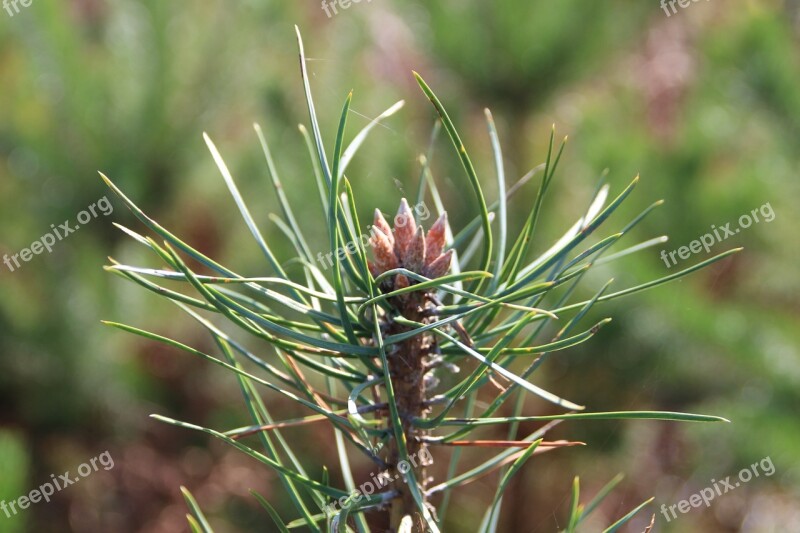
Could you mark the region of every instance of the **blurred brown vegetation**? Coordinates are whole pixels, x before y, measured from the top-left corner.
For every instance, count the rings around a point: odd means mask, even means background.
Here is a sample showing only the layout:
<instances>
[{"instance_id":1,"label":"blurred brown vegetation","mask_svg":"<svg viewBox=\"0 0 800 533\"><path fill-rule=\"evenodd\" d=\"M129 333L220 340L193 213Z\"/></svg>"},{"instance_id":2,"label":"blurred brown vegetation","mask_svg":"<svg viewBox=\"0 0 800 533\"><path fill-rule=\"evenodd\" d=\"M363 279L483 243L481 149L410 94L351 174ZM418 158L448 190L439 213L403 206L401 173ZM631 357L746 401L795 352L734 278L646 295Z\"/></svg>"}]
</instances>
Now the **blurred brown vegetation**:
<instances>
[{"instance_id":1,"label":"blurred brown vegetation","mask_svg":"<svg viewBox=\"0 0 800 533\"><path fill-rule=\"evenodd\" d=\"M800 523L799 423L800 381L797 212L800 97L800 3L793 1L698 2L668 18L656 3L500 0L493 2L361 2L329 19L317 3L75 0L36 3L0 21L0 254L13 254L107 193L95 171L106 172L149 213L204 252L254 276L266 269L199 137L206 130L216 141L283 261L292 251L267 216L275 209L251 123L259 121L273 144L289 197L302 207L312 188L310 163L296 125L307 120L299 82L293 23L304 30L313 87L327 136L331 137L342 99L355 88L352 123L360 126L401 97L408 105L373 135L349 170L360 208L390 211L415 183L416 157L425 147L434 115L409 73L412 68L426 74L458 124L490 191L492 167L481 107L493 108L513 179L542 161L551 124L570 139L549 203L537 251L544 251L579 216L604 168L617 189L641 172L642 183L615 223L629 219L659 197L667 203L635 231L638 241L669 234L671 251L769 201L777 216L717 245L714 251L744 245L745 252L689 279L601 308L614 322L588 344L553 357L544 369L549 388L598 410L661 409L706 412L732 419L725 427L648 422L561 424L556 435L590 444L535 457L505 495L501 531L555 531L562 528L574 475L590 496L619 471L627 477L598 518L607 523L649 496L656 496L652 512L770 455L777 471L667 525L657 514L657 531L786 531ZM248 422L232 377L162 346L103 329L98 320L113 319L160 331L194 346L213 348L208 338L169 306L101 271L107 255L140 265L151 260L110 223L136 224L118 202L113 216L99 219L16 271L0 270L0 499L11 500L108 449L116 468L102 471L11 519L0 516L0 531L187 531L179 485L189 486L219 532L266 531L268 518L247 490L258 489L290 520L291 508L273 474L231 449L147 418L153 412L226 430ZM451 502L444 531L473 531L498 480L487 477L459 491ZM658 249L649 249L602 268L621 288L668 274ZM314 472L336 462L330 429L320 425L286 432ZM452 177L461 169L443 144L434 165L454 227L466 222L468 210ZM304 222L314 251L326 249L318 212L309 210ZM512 231L522 225L534 195L532 187L512 203ZM266 395L273 412L294 412L282 399ZM435 457L438 476L446 469L448 451ZM540 412L546 407L532 401L525 411ZM650 514L628 530L643 531ZM464 461L477 461L481 452L469 452Z\"/></svg>"}]
</instances>

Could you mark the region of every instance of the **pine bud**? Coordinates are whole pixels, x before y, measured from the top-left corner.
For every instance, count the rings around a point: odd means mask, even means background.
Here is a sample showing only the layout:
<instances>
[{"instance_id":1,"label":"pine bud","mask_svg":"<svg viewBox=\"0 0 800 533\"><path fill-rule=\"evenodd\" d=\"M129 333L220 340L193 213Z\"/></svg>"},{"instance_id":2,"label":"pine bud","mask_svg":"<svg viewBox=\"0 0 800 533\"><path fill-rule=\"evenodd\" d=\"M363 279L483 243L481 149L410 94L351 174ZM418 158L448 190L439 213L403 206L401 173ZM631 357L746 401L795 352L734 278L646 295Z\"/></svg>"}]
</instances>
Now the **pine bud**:
<instances>
[{"instance_id":1,"label":"pine bud","mask_svg":"<svg viewBox=\"0 0 800 533\"><path fill-rule=\"evenodd\" d=\"M405 254L405 251L412 242L416 231L416 223L412 212L405 198L403 198L394 221L394 241L395 253L398 258L402 258Z\"/></svg>"},{"instance_id":2,"label":"pine bud","mask_svg":"<svg viewBox=\"0 0 800 533\"><path fill-rule=\"evenodd\" d=\"M431 279L440 277L444 275L449 271L453 253L453 249L449 250L425 267L423 271L423 275Z\"/></svg>"},{"instance_id":3,"label":"pine bud","mask_svg":"<svg viewBox=\"0 0 800 533\"><path fill-rule=\"evenodd\" d=\"M430 264L440 256L445 244L445 240L447 224L447 214L443 212L429 230L426 239L426 264Z\"/></svg>"},{"instance_id":4,"label":"pine bud","mask_svg":"<svg viewBox=\"0 0 800 533\"><path fill-rule=\"evenodd\" d=\"M405 253L400 259L403 267L415 272L420 272L424 266L426 249L425 246L426 241L422 227L418 227L410 245L405 249Z\"/></svg>"},{"instance_id":5,"label":"pine bud","mask_svg":"<svg viewBox=\"0 0 800 533\"><path fill-rule=\"evenodd\" d=\"M394 245L394 239L391 227L388 223L379 209L376 209L375 208L373 226L381 230L389 239L393 247Z\"/></svg>"},{"instance_id":6,"label":"pine bud","mask_svg":"<svg viewBox=\"0 0 800 533\"><path fill-rule=\"evenodd\" d=\"M398 267L398 260L388 236L375 227L373 230L370 242L375 260L375 264L381 272L384 272Z\"/></svg>"}]
</instances>

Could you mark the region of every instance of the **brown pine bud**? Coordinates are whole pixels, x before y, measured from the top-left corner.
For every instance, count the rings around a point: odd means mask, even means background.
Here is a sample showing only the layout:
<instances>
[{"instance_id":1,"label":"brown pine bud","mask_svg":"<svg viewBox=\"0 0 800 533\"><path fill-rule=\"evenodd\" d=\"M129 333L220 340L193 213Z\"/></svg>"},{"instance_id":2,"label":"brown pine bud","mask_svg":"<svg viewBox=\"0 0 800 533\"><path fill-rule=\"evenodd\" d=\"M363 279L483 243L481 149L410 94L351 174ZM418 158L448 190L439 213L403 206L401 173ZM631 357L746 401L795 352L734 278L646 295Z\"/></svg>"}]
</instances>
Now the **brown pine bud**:
<instances>
[{"instance_id":1,"label":"brown pine bud","mask_svg":"<svg viewBox=\"0 0 800 533\"><path fill-rule=\"evenodd\" d=\"M422 227L418 227L416 233L413 238L411 243L404 249L404 254L400 259L402 266L414 272L421 272L424 265L426 247L425 249L426 241Z\"/></svg>"},{"instance_id":2,"label":"brown pine bud","mask_svg":"<svg viewBox=\"0 0 800 533\"><path fill-rule=\"evenodd\" d=\"M404 256L405 249L411 244L416 232L416 223L412 212L405 198L403 198L394 221L394 244L396 256L399 258Z\"/></svg>"},{"instance_id":3,"label":"brown pine bud","mask_svg":"<svg viewBox=\"0 0 800 533\"><path fill-rule=\"evenodd\" d=\"M446 274L450 269L453 252L452 248L433 261L423 269L423 275L431 279L440 277Z\"/></svg>"},{"instance_id":4,"label":"brown pine bud","mask_svg":"<svg viewBox=\"0 0 800 533\"><path fill-rule=\"evenodd\" d=\"M379 229L388 237L393 247L394 245L394 238L391 227L385 219L383 215L379 209L375 209L373 225Z\"/></svg>"},{"instance_id":5,"label":"brown pine bud","mask_svg":"<svg viewBox=\"0 0 800 533\"><path fill-rule=\"evenodd\" d=\"M373 227L372 236L369 241L372 249L376 267L382 272L393 269L398 267L398 260L396 255L387 235L375 227Z\"/></svg>"},{"instance_id":6,"label":"brown pine bud","mask_svg":"<svg viewBox=\"0 0 800 533\"><path fill-rule=\"evenodd\" d=\"M396 274L394 281L394 290L396 290L408 287L410 284L408 277L402 274Z\"/></svg>"},{"instance_id":7,"label":"brown pine bud","mask_svg":"<svg viewBox=\"0 0 800 533\"><path fill-rule=\"evenodd\" d=\"M377 278L382 272L372 261L368 261L368 268L373 278Z\"/></svg>"},{"instance_id":8,"label":"brown pine bud","mask_svg":"<svg viewBox=\"0 0 800 533\"><path fill-rule=\"evenodd\" d=\"M436 260L441 254L445 244L446 231L447 225L447 214L443 212L429 230L426 239L426 259L425 263L429 264Z\"/></svg>"}]
</instances>

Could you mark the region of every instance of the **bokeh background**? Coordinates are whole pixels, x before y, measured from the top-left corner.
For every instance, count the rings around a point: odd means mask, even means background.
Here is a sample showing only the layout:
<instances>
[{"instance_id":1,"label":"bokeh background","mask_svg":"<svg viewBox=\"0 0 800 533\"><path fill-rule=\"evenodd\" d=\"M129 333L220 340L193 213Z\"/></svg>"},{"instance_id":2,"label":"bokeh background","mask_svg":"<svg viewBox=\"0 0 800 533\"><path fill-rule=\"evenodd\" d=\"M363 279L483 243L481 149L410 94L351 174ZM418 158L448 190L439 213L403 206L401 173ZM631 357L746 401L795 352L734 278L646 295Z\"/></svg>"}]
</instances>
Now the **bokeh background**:
<instances>
[{"instance_id":1,"label":"bokeh background","mask_svg":"<svg viewBox=\"0 0 800 533\"><path fill-rule=\"evenodd\" d=\"M116 207L13 272L0 264L0 499L11 500L108 449L115 464L10 519L0 514L1 532L187 532L179 485L189 486L219 532L270 531L268 517L247 491L256 488L288 519L295 518L273 474L230 448L147 418L151 412L225 429L248 423L233 376L175 351L101 326L101 318L127 322L212 350L211 341L167 303L101 270L109 255L126 263L159 264L110 224L115 221L142 230L96 175L102 169L150 214L195 246L245 274L269 274L201 140L203 130L216 141L277 253L288 262L292 251L268 216L277 209L251 123L259 121L271 143L287 190L317 251L326 247L309 160L296 124L308 122L299 77L293 24L303 31L317 106L329 144L344 97L354 88L351 132L401 98L407 106L374 132L348 171L366 222L371 207L391 212L402 195L414 195L418 155L425 150L434 113L410 74L419 70L446 103L493 198L494 176L482 108L491 107L500 130L510 182L543 160L551 126L569 138L535 249L543 251L581 215L604 169L615 192L640 173L643 181L608 228L613 230L660 197L666 203L639 226L626 244L668 234L668 252L769 202L776 216L715 245L713 252L744 245L746 251L682 281L595 308L592 317L612 316L615 320L590 342L551 359L538 379L550 389L595 410L666 409L718 414L734 423L707 425L642 422L562 423L557 435L590 444L534 458L505 495L501 531L546 532L562 529L575 474L588 498L619 471L627 476L587 531L600 528L651 495L656 501L628 531L641 531L655 512L657 532L797 531L800 526L800 327L798 209L800 198L800 1L699 1L668 16L656 1L519 0L363 1L328 17L317 1L36 0L13 15L0 10L0 254L14 254L107 194ZM768 456L776 470L667 524L657 507L673 503ZM702 252L668 270L656 247L628 256L587 279L587 295L613 275L619 288L660 277L708 257ZM447 143L440 142L434 165L454 227L468 220L471 199L464 196L459 165ZM473 531L497 480L489 476L459 491L450 504L444 531ZM335 463L331 434L322 428L287 432L299 453L316 469ZM512 228L520 227L536 195L531 184L511 203ZM268 396L276 413L282 401Z\"/></svg>"}]
</instances>

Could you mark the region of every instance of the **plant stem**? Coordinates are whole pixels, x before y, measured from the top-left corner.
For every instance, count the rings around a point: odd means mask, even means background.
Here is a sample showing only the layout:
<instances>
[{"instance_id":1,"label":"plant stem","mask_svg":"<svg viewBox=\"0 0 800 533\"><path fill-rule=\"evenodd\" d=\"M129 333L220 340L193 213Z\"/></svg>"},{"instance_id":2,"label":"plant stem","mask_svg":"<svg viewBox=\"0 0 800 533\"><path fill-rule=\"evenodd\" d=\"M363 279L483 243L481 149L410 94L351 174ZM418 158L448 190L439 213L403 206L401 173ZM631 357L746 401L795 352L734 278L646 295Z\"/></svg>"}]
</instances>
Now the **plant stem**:
<instances>
[{"instance_id":1,"label":"plant stem","mask_svg":"<svg viewBox=\"0 0 800 533\"><path fill-rule=\"evenodd\" d=\"M427 455L427 446L420 437L424 436L427 432L412 425L414 419L425 415L428 410L425 382L425 375L427 369L428 354L435 349L435 340L432 336L421 334L394 345L394 349L389 355L390 375L393 383L398 412L402 422L410 464L420 485L424 489L426 485L426 470L422 457ZM424 521L398 467L401 460L397 443L393 440L388 449L386 460L390 467L390 471L393 487L400 494L399 498L393 501L390 513L391 531L397 531L404 516L412 516L416 531L425 531ZM399 313L407 319L419 322L424 322L425 295L423 291L407 293L394 302ZM386 333L392 335L409 331L409 327L398 323L388 318Z\"/></svg>"}]
</instances>

